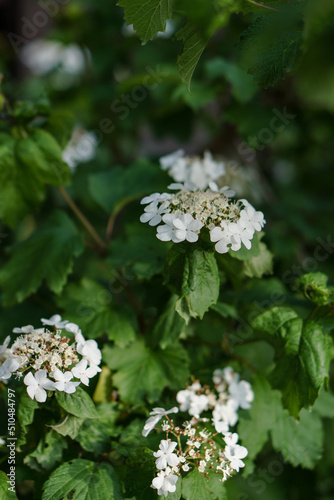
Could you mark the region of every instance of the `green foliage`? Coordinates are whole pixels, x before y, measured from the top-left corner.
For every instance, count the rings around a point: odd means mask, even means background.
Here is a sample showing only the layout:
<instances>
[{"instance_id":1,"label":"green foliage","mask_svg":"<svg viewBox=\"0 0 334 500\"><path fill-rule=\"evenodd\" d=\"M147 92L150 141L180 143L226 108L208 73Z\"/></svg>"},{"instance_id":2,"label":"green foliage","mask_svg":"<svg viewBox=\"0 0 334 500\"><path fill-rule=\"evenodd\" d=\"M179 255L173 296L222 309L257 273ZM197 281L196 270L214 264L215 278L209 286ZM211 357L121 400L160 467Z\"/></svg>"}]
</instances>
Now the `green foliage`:
<instances>
[{"instance_id":1,"label":"green foliage","mask_svg":"<svg viewBox=\"0 0 334 500\"><path fill-rule=\"evenodd\" d=\"M63 392L56 391L56 397L59 404L64 410L70 414L80 418L97 418L98 414L97 414L95 406L93 402L87 393L81 387L77 387L75 394L68 394Z\"/></svg>"},{"instance_id":2,"label":"green foliage","mask_svg":"<svg viewBox=\"0 0 334 500\"><path fill-rule=\"evenodd\" d=\"M308 273L296 280L295 285L297 287L304 293L305 297L314 303L318 305L323 306L328 304L333 301L333 293L327 286L328 277L322 273Z\"/></svg>"},{"instance_id":3,"label":"green foliage","mask_svg":"<svg viewBox=\"0 0 334 500\"><path fill-rule=\"evenodd\" d=\"M172 248L167 258L167 265L165 271L165 282L180 298L176 308L180 315L188 322L191 317L198 317L202 319L205 313L211 306L217 302L219 291L219 284L218 267L213 252L205 249L197 248L190 244L180 244Z\"/></svg>"},{"instance_id":4,"label":"green foliage","mask_svg":"<svg viewBox=\"0 0 334 500\"><path fill-rule=\"evenodd\" d=\"M194 26L189 23L182 28L178 33L178 38L184 41L183 50L177 61L181 80L185 84L190 92L190 83L194 72L200 58L209 40L209 37L205 37L202 33L198 32Z\"/></svg>"},{"instance_id":5,"label":"green foliage","mask_svg":"<svg viewBox=\"0 0 334 500\"><path fill-rule=\"evenodd\" d=\"M84 247L82 238L70 218L63 212L55 211L42 226L17 248L12 257L0 272L0 283L4 291L3 299L6 304L20 302L38 289L45 280L52 291L56 293L60 293L66 282L68 274L72 271L74 257L78 257L82 252ZM32 269L39 270L31 273Z\"/></svg>"},{"instance_id":6,"label":"green foliage","mask_svg":"<svg viewBox=\"0 0 334 500\"><path fill-rule=\"evenodd\" d=\"M124 14L128 25L133 24L135 29L139 34L144 44L148 41L153 39L159 31L165 31L166 25L166 20L172 18L172 11L174 0L150 0L143 2L143 0L138 0L134 2L129 0L119 0L118 5L125 8Z\"/></svg>"},{"instance_id":7,"label":"green foliage","mask_svg":"<svg viewBox=\"0 0 334 500\"><path fill-rule=\"evenodd\" d=\"M104 333L118 345L125 346L135 339L135 331L133 323L127 311L113 305L112 303L111 293L97 282L84 278L79 284L71 283L65 288L62 294L57 300L58 305L64 310L68 319L76 323L80 323L87 333L90 338L100 337Z\"/></svg>"},{"instance_id":8,"label":"green foliage","mask_svg":"<svg viewBox=\"0 0 334 500\"><path fill-rule=\"evenodd\" d=\"M334 403L331 360L334 356L332 211L334 76L332 50L334 42L334 9L332 0L301 1L197 0L120 0L118 7L102 0L83 0L63 5L46 31L38 32L38 45L26 56L36 39L33 34L26 47L16 47L9 19L24 32L37 18L32 16L25 25L4 2L0 51L0 267L1 297L0 346L14 327L31 324L57 313L80 326L85 339L95 339L102 351L102 371L72 394L50 390L45 404L29 398L22 378L0 382L2 438L7 438L7 386L15 390L17 448L15 454L17 496L21 499L74 500L122 499L163 500L150 485L157 474L154 454L163 436L154 432L142 437L143 424L153 407L171 408L177 404L175 394L198 379L204 387L211 383L213 370L230 366L252 385L255 395L249 410L239 409L237 425L231 429L248 450L243 471L222 483L220 474L200 474L195 463L189 474L182 470L173 493L166 500L315 500L330 500L334 489L333 421ZM179 148L201 157L206 149L226 165L226 177L217 180L218 186L228 185L266 215L265 233L255 233L250 251L245 247L220 256L203 230L197 243L162 242L156 238L154 227L140 222L142 196L165 192L173 177L159 167L158 158ZM45 42L58 42L52 55L61 57L54 66L49 56L37 60L51 63L44 73L30 64ZM8 475L0 473L0 499L18 498L8 488ZM5 473L9 470L7 446L1 445L0 460ZM64 151L77 151L77 165L66 165ZM96 136L96 152L92 140L87 142L85 132ZM181 427L182 412L171 416ZM281 464L282 473L274 473L274 465ZM44 2L45 12L56 3ZM213 438L222 446L221 435Z\"/></svg>"},{"instance_id":9,"label":"green foliage","mask_svg":"<svg viewBox=\"0 0 334 500\"><path fill-rule=\"evenodd\" d=\"M206 500L222 500L227 499L225 488L224 484L219 480L220 478L213 474L209 479L204 476L204 474L200 473L196 468L183 479L182 484L182 495L185 500L190 500L196 498Z\"/></svg>"},{"instance_id":10,"label":"green foliage","mask_svg":"<svg viewBox=\"0 0 334 500\"><path fill-rule=\"evenodd\" d=\"M18 411L18 420L20 427L20 435L17 441L18 446L26 444L26 436L28 431L27 427L33 422L35 410L38 409L38 404L35 400L31 400L29 396L25 393L23 393L20 398L20 401Z\"/></svg>"},{"instance_id":11,"label":"green foliage","mask_svg":"<svg viewBox=\"0 0 334 500\"><path fill-rule=\"evenodd\" d=\"M100 500L108 498L111 500L122 500L121 490L118 478L112 466L106 463L98 464L88 460L80 459L76 459L62 465L52 473L50 477L45 484L42 500L61 500L65 498L70 498L74 500L86 500L93 499Z\"/></svg>"},{"instance_id":12,"label":"green foliage","mask_svg":"<svg viewBox=\"0 0 334 500\"><path fill-rule=\"evenodd\" d=\"M128 203L139 198L152 191L163 189L166 185L165 177L157 167L146 161L139 161L127 168L115 167L107 172L103 172L90 176L89 181L90 191L95 201L109 213L116 213L124 207Z\"/></svg>"},{"instance_id":13,"label":"green foliage","mask_svg":"<svg viewBox=\"0 0 334 500\"><path fill-rule=\"evenodd\" d=\"M302 12L299 6L293 5L278 12L271 12L256 18L246 31L242 34L240 47L244 63L259 85L266 88L273 85L279 80L284 77L285 73L293 69L302 40Z\"/></svg>"},{"instance_id":14,"label":"green foliage","mask_svg":"<svg viewBox=\"0 0 334 500\"><path fill-rule=\"evenodd\" d=\"M254 387L255 399L248 414L240 417L239 431L240 439L250 452L249 459L253 461L266 443L270 436L275 450L282 453L284 460L295 466L301 466L312 469L321 456L323 443L323 431L321 421L317 414L302 409L299 422L282 408L281 394L277 390L273 390L265 379L258 377L255 382ZM248 470L247 475L254 469L254 462Z\"/></svg>"},{"instance_id":15,"label":"green foliage","mask_svg":"<svg viewBox=\"0 0 334 500\"><path fill-rule=\"evenodd\" d=\"M264 335L265 339L274 345L276 352L275 361L276 365L270 377L274 387L279 388L282 392L284 406L297 418L301 407L308 407L314 403L322 386L327 379L330 359L331 359L331 341L318 324L312 321L303 321L292 309L275 307L255 318L253 322L253 327ZM286 377L287 372L291 374L291 379Z\"/></svg>"},{"instance_id":16,"label":"green foliage","mask_svg":"<svg viewBox=\"0 0 334 500\"><path fill-rule=\"evenodd\" d=\"M8 476L2 471L0 471L0 489L1 499L6 500L17 500L17 496L16 495L13 491L9 490L9 487L11 487L7 481L9 480Z\"/></svg>"},{"instance_id":17,"label":"green foliage","mask_svg":"<svg viewBox=\"0 0 334 500\"><path fill-rule=\"evenodd\" d=\"M168 347L163 350L158 349L153 350L146 346L143 341L139 340L124 348L105 346L103 354L106 363L112 370L116 370L113 380L114 385L118 388L123 401L127 403L139 403L145 396L152 402L157 400L166 386L175 389L184 384L189 375L188 366L188 359L187 352L179 345L174 342L173 347Z\"/></svg>"}]
</instances>

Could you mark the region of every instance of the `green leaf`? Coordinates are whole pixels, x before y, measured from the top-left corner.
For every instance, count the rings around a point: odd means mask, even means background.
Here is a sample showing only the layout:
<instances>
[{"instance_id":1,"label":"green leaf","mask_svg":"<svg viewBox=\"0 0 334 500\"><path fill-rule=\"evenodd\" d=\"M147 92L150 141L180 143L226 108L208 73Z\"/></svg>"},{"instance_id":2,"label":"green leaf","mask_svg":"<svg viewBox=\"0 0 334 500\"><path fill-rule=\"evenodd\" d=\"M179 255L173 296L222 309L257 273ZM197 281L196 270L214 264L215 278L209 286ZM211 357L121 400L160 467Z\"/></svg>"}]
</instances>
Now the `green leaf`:
<instances>
[{"instance_id":1,"label":"green leaf","mask_svg":"<svg viewBox=\"0 0 334 500\"><path fill-rule=\"evenodd\" d=\"M3 500L17 500L17 497L15 491L15 486L11 486L11 484L7 482L11 479L2 471L0 471L0 498ZM9 488L13 488L13 490L9 490Z\"/></svg>"},{"instance_id":2,"label":"green leaf","mask_svg":"<svg viewBox=\"0 0 334 500\"><path fill-rule=\"evenodd\" d=\"M88 394L79 386L74 394L68 394L64 392L56 391L56 398L60 406L66 411L70 414L80 418L97 418L98 414L94 404L92 400Z\"/></svg>"},{"instance_id":3,"label":"green leaf","mask_svg":"<svg viewBox=\"0 0 334 500\"><path fill-rule=\"evenodd\" d=\"M314 411L318 413L321 417L330 418L334 418L334 397L333 393L329 392L326 392L323 387L320 391L319 396L316 401L312 409Z\"/></svg>"},{"instance_id":4,"label":"green leaf","mask_svg":"<svg viewBox=\"0 0 334 500\"><path fill-rule=\"evenodd\" d=\"M318 305L323 306L328 304L333 301L333 293L327 286L328 277L324 274L319 272L309 273L302 276L294 282L293 286L301 290L304 294L307 299Z\"/></svg>"},{"instance_id":5,"label":"green leaf","mask_svg":"<svg viewBox=\"0 0 334 500\"><path fill-rule=\"evenodd\" d=\"M28 432L27 426L28 426L33 422L34 418L34 412L38 407L38 403L34 400L29 397L25 391L20 398L18 412L17 414L20 427L20 435L17 441L18 446L24 445L26 442L26 435Z\"/></svg>"},{"instance_id":6,"label":"green leaf","mask_svg":"<svg viewBox=\"0 0 334 500\"><path fill-rule=\"evenodd\" d=\"M165 189L166 183L166 178L164 173L156 166L146 161L142 160L126 168L115 166L107 172L103 172L89 176L89 187L91 195L98 205L111 214L117 212L128 203L145 195L146 194Z\"/></svg>"},{"instance_id":7,"label":"green leaf","mask_svg":"<svg viewBox=\"0 0 334 500\"><path fill-rule=\"evenodd\" d=\"M197 468L195 468L183 479L182 484L182 495L185 500L192 500L196 499L207 500L227 500L227 496L224 484L220 481L218 476L213 474L209 479L204 476L204 474L199 472Z\"/></svg>"},{"instance_id":8,"label":"green leaf","mask_svg":"<svg viewBox=\"0 0 334 500\"><path fill-rule=\"evenodd\" d=\"M184 41L183 51L179 56L177 62L180 76L182 81L187 87L188 91L190 91L190 85L193 74L200 58L210 38L202 33L189 22L177 32L177 38Z\"/></svg>"},{"instance_id":9,"label":"green leaf","mask_svg":"<svg viewBox=\"0 0 334 500\"><path fill-rule=\"evenodd\" d=\"M299 51L302 40L302 18L301 7L297 5L291 5L280 9L280 12L268 12L264 15L257 17L247 30L242 34L240 46L243 62L260 86L265 87L272 86L279 80L284 77L285 72L292 71Z\"/></svg>"},{"instance_id":10,"label":"green leaf","mask_svg":"<svg viewBox=\"0 0 334 500\"><path fill-rule=\"evenodd\" d=\"M48 119L47 128L48 132L55 138L62 149L66 147L71 138L72 134L75 124L75 120L74 116L71 112L65 111L58 111L51 114Z\"/></svg>"},{"instance_id":11,"label":"green leaf","mask_svg":"<svg viewBox=\"0 0 334 500\"><path fill-rule=\"evenodd\" d=\"M259 244L259 254L252 257L251 259L244 262L244 271L245 275L249 277L262 278L263 275L273 274L273 256L264 243L260 241Z\"/></svg>"},{"instance_id":12,"label":"green leaf","mask_svg":"<svg viewBox=\"0 0 334 500\"><path fill-rule=\"evenodd\" d=\"M126 268L127 274L134 274L133 278L138 278L149 279L158 273L162 272L169 247L167 244L163 244L157 239L154 231L151 226L137 222L132 224L127 224L125 228L125 235L120 237L114 238L109 245L109 251L108 262L110 262L117 268Z\"/></svg>"},{"instance_id":13,"label":"green leaf","mask_svg":"<svg viewBox=\"0 0 334 500\"><path fill-rule=\"evenodd\" d=\"M166 27L166 20L172 18L172 11L174 0L119 0L118 5L125 8L124 16L127 23L129 25L133 24L134 28L140 36L143 43L144 44L153 39L159 31L165 31Z\"/></svg>"},{"instance_id":14,"label":"green leaf","mask_svg":"<svg viewBox=\"0 0 334 500\"><path fill-rule=\"evenodd\" d=\"M165 283L176 293L187 302L186 307L184 301L182 306L178 305L177 310L184 311L188 308L189 312L189 316L195 317L199 316L201 320L206 312L218 300L220 284L217 263L213 252L203 249L198 246L190 245L174 245L169 253L167 260L167 265L165 271Z\"/></svg>"},{"instance_id":15,"label":"green leaf","mask_svg":"<svg viewBox=\"0 0 334 500\"><path fill-rule=\"evenodd\" d=\"M207 61L205 67L206 73L210 79L224 76L231 85L231 93L240 103L248 102L258 90L258 86L254 83L253 78L235 63L221 57L216 57Z\"/></svg>"},{"instance_id":16,"label":"green leaf","mask_svg":"<svg viewBox=\"0 0 334 500\"><path fill-rule=\"evenodd\" d=\"M164 311L160 316L158 320L155 324L152 330L151 337L155 346L159 344L162 349L164 349L170 344L174 343L180 336L183 332L185 327L185 321L178 313L175 308L178 297L174 295L170 299L167 304Z\"/></svg>"},{"instance_id":17,"label":"green leaf","mask_svg":"<svg viewBox=\"0 0 334 500\"><path fill-rule=\"evenodd\" d=\"M12 227L25 215L38 207L45 197L45 189L42 183L37 179L34 171L31 165L26 168L16 162L14 154L14 149L15 141L9 134L0 133L0 216L6 224Z\"/></svg>"},{"instance_id":18,"label":"green leaf","mask_svg":"<svg viewBox=\"0 0 334 500\"><path fill-rule=\"evenodd\" d=\"M84 248L83 238L65 212L55 211L44 224L25 241L18 246L11 258L2 269L0 273L0 283L3 289L3 300L6 305L22 301L37 290L45 279L52 292L60 293L73 266L73 258L81 254Z\"/></svg>"},{"instance_id":19,"label":"green leaf","mask_svg":"<svg viewBox=\"0 0 334 500\"><path fill-rule=\"evenodd\" d=\"M30 468L35 469L39 471L42 469L47 470L54 468L55 465L62 460L63 450L67 448L67 444L66 439L55 431L51 430L40 440L35 450L24 458L24 463L28 465Z\"/></svg>"},{"instance_id":20,"label":"green leaf","mask_svg":"<svg viewBox=\"0 0 334 500\"><path fill-rule=\"evenodd\" d=\"M42 500L62 500L66 499L77 500L122 500L123 498L118 477L111 465L107 463L95 463L91 461L82 459L76 459L62 465L54 471L44 485L43 490Z\"/></svg>"},{"instance_id":21,"label":"green leaf","mask_svg":"<svg viewBox=\"0 0 334 500\"><path fill-rule=\"evenodd\" d=\"M135 339L135 322L129 314L126 308L120 307L115 308L112 303L113 297L109 290L96 282L87 278L83 278L79 284L71 283L66 286L61 296L56 299L58 306L65 311L66 318L72 322L80 324L81 328L89 338L95 338L103 336L105 332L109 339L115 341L116 345L125 346Z\"/></svg>"},{"instance_id":22,"label":"green leaf","mask_svg":"<svg viewBox=\"0 0 334 500\"><path fill-rule=\"evenodd\" d=\"M300 420L296 421L293 417L284 412L284 417L276 419L275 424L272 430L272 438L273 446L276 450L281 452L285 460L289 461L294 467L301 465L306 468L313 469L315 465L321 458L324 438L322 424L320 417L314 412L310 412L302 408L300 415Z\"/></svg>"},{"instance_id":23,"label":"green leaf","mask_svg":"<svg viewBox=\"0 0 334 500\"><path fill-rule=\"evenodd\" d=\"M60 423L50 426L52 429L63 436L70 436L71 439L75 439L85 419L77 417L73 415L67 414L63 420Z\"/></svg>"},{"instance_id":24,"label":"green leaf","mask_svg":"<svg viewBox=\"0 0 334 500\"><path fill-rule=\"evenodd\" d=\"M324 382L328 379L329 365L331 357L331 340L317 323L310 321L303 322L294 311L288 308L280 308L276 307L260 315L253 320L253 328L265 334L264 338L274 345L276 352L275 360L277 364L270 376L271 384L282 391L284 406L289 409L291 414L298 418L299 410L303 407L308 407L314 403Z\"/></svg>"},{"instance_id":25,"label":"green leaf","mask_svg":"<svg viewBox=\"0 0 334 500\"><path fill-rule=\"evenodd\" d=\"M117 347L105 346L103 350L103 358L108 367L116 372L113 377L113 383L119 390L121 398L125 403L133 403L140 402L145 396L152 402L157 400L166 386L175 389L184 384L189 373L188 368L188 359L186 351L179 345L174 343L172 347L168 347L164 350L153 350L146 346L142 340L133 343L128 347L122 349Z\"/></svg>"},{"instance_id":26,"label":"green leaf","mask_svg":"<svg viewBox=\"0 0 334 500\"><path fill-rule=\"evenodd\" d=\"M321 456L323 441L323 433L320 419L315 411L310 412L302 409L299 422L283 409L279 391L272 389L267 381L261 377L257 377L252 386L255 396L250 410L240 415L238 430L241 442L248 450L248 459L254 460L270 436L275 450L282 453L284 459L294 466L300 465L312 469ZM247 463L246 471L251 472Z\"/></svg>"},{"instance_id":27,"label":"green leaf","mask_svg":"<svg viewBox=\"0 0 334 500\"><path fill-rule=\"evenodd\" d=\"M229 317L237 319L238 318L238 314L237 309L233 305L226 303L221 302L217 302L217 303L211 306L211 309L216 312L221 316L224 318L228 318Z\"/></svg>"},{"instance_id":28,"label":"green leaf","mask_svg":"<svg viewBox=\"0 0 334 500\"><path fill-rule=\"evenodd\" d=\"M157 497L157 491L152 489L151 486L152 481L156 473L155 461L152 450L144 447L139 447L130 454L127 460L126 465L127 464L125 481L126 491L126 497L130 497L134 496L138 500L155 500Z\"/></svg>"},{"instance_id":29,"label":"green leaf","mask_svg":"<svg viewBox=\"0 0 334 500\"><path fill-rule=\"evenodd\" d=\"M60 186L69 183L70 177L70 170L67 164L62 161L62 151L56 140L47 132L41 129L35 129L29 136L16 141L14 149L17 162L22 168L31 170L31 174L35 176L37 180L43 183L51 184L56 186Z\"/></svg>"}]
</instances>

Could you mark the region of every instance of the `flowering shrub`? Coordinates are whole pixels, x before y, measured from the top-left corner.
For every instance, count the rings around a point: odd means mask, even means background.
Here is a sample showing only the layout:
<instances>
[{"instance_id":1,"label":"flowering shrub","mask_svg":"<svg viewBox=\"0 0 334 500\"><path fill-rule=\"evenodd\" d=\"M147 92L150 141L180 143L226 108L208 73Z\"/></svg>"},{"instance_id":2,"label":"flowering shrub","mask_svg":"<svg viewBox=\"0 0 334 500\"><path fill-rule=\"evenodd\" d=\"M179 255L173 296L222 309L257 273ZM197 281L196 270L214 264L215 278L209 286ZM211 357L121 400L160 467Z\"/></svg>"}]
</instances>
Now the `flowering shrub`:
<instances>
[{"instance_id":1,"label":"flowering shrub","mask_svg":"<svg viewBox=\"0 0 334 500\"><path fill-rule=\"evenodd\" d=\"M333 157L333 2L197 0L118 0L118 5L102 0L39 0L35 2L0 2L0 474L0 500L272 500L332 500L334 493L334 460L331 446L334 436L333 360L334 356L332 199Z\"/></svg>"}]
</instances>

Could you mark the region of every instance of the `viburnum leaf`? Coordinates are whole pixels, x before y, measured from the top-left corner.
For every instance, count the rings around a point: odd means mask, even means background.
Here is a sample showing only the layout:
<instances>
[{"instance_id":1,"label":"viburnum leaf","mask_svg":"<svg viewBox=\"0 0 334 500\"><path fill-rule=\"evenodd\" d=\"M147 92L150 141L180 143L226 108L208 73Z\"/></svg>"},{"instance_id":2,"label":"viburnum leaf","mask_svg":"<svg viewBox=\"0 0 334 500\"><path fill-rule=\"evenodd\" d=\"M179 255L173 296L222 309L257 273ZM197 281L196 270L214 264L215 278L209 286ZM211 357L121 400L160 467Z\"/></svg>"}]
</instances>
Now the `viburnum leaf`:
<instances>
[{"instance_id":1,"label":"viburnum leaf","mask_svg":"<svg viewBox=\"0 0 334 500\"><path fill-rule=\"evenodd\" d=\"M71 461L63 464L54 471L44 485L43 490L42 500L61 500L65 498L70 498L73 500L122 500L123 498L118 477L113 467L108 463L96 463L89 460L79 459L75 459Z\"/></svg>"},{"instance_id":2,"label":"viburnum leaf","mask_svg":"<svg viewBox=\"0 0 334 500\"><path fill-rule=\"evenodd\" d=\"M259 376L255 380L252 386L255 396L251 409L245 414L241 414L238 427L238 431L242 444L249 450L248 458L254 460L267 441L271 437L273 446L276 451L282 453L284 459L294 466L300 465L306 468L312 468L321 456L323 443L323 431L321 421L316 411L301 410L299 422L286 411L282 405L280 392L272 389L270 385L263 377ZM245 472L249 474L254 469L248 470L248 463Z\"/></svg>"},{"instance_id":3,"label":"viburnum leaf","mask_svg":"<svg viewBox=\"0 0 334 500\"><path fill-rule=\"evenodd\" d=\"M52 430L41 438L35 450L28 455L24 458L24 462L31 468L40 471L41 469L48 470L54 468L57 463L61 461L63 454L63 450L67 448L68 445L65 438L61 435L53 430Z\"/></svg>"},{"instance_id":4,"label":"viburnum leaf","mask_svg":"<svg viewBox=\"0 0 334 500\"><path fill-rule=\"evenodd\" d=\"M166 20L171 19L174 0L119 0L118 5L124 8L124 16L127 23L129 25L133 24L134 28L140 36L143 43L144 44L153 39L159 31L165 31L166 27Z\"/></svg>"},{"instance_id":5,"label":"viburnum leaf","mask_svg":"<svg viewBox=\"0 0 334 500\"><path fill-rule=\"evenodd\" d=\"M0 498L3 500L17 500L17 497L15 491L15 486L12 486L7 482L10 481L10 477L6 475L4 471L0 471ZM9 488L14 488L10 490Z\"/></svg>"},{"instance_id":6,"label":"viburnum leaf","mask_svg":"<svg viewBox=\"0 0 334 500\"><path fill-rule=\"evenodd\" d=\"M113 378L113 383L119 390L121 398L125 403L133 403L141 401L143 397L147 397L151 403L157 400L165 387L176 388L185 383L189 374L188 366L189 360L186 352L181 345L174 343L172 347L168 347L164 350L158 349L154 350L146 346L142 340L139 340L124 348L105 346L103 350L103 360L111 370L115 371Z\"/></svg>"},{"instance_id":7,"label":"viburnum leaf","mask_svg":"<svg viewBox=\"0 0 334 500\"><path fill-rule=\"evenodd\" d=\"M56 211L26 240L18 245L11 258L2 269L0 273L0 283L3 289L3 300L5 304L9 304L22 301L41 286L44 279L52 291L57 293L61 291L73 266L73 258L81 254L84 248L83 238L69 217L64 212Z\"/></svg>"},{"instance_id":8,"label":"viburnum leaf","mask_svg":"<svg viewBox=\"0 0 334 500\"><path fill-rule=\"evenodd\" d=\"M189 320L190 316L202 319L205 313L211 306L217 302L219 294L220 283L217 263L213 252L191 244L181 244L179 245L174 245L169 253L165 270L165 283L180 297L181 301L177 303L176 309L184 319Z\"/></svg>"},{"instance_id":9,"label":"viburnum leaf","mask_svg":"<svg viewBox=\"0 0 334 500\"><path fill-rule=\"evenodd\" d=\"M276 352L275 360L276 365L270 376L272 386L281 390L283 397L283 403L293 416L298 417L301 408L313 405L324 382L328 379L329 365L331 357L331 339L322 329L320 325L315 322L307 320L303 322L292 309L275 307L256 317L253 322L253 327L260 333L264 334L263 338L274 345Z\"/></svg>"},{"instance_id":10,"label":"viburnum leaf","mask_svg":"<svg viewBox=\"0 0 334 500\"><path fill-rule=\"evenodd\" d=\"M223 482L219 481L220 477L216 474L212 474L211 478L206 478L203 474L199 472L197 468L195 468L182 480L182 497L186 500L192 500L196 499L207 500L227 500L227 494Z\"/></svg>"},{"instance_id":11,"label":"viburnum leaf","mask_svg":"<svg viewBox=\"0 0 334 500\"><path fill-rule=\"evenodd\" d=\"M77 387L75 392L72 394L68 394L65 392L56 391L56 398L58 403L64 410L70 414L80 418L88 419L93 418L97 418L98 414L94 404L92 400L86 391L80 387Z\"/></svg>"},{"instance_id":12,"label":"viburnum leaf","mask_svg":"<svg viewBox=\"0 0 334 500\"><path fill-rule=\"evenodd\" d=\"M154 345L160 345L161 348L164 349L170 344L179 338L185 327L185 321L176 310L176 303L179 297L173 295L166 305L165 309L153 327L151 337L153 341Z\"/></svg>"},{"instance_id":13,"label":"viburnum leaf","mask_svg":"<svg viewBox=\"0 0 334 500\"><path fill-rule=\"evenodd\" d=\"M192 77L198 62L210 38L209 36L206 36L190 23L188 23L177 32L177 38L184 41L183 51L179 56L177 61L179 72L182 82L186 84L188 91L190 91L190 85Z\"/></svg>"}]
</instances>

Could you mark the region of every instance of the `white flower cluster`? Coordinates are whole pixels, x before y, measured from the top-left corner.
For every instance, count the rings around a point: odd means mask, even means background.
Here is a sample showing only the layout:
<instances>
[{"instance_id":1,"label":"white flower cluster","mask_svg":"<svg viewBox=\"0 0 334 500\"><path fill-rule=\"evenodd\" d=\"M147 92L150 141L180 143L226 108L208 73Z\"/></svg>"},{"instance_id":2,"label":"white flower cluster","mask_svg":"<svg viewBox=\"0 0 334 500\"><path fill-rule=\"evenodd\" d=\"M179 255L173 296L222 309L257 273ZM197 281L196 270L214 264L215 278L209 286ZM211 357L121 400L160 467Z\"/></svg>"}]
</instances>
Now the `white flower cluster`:
<instances>
[{"instance_id":1,"label":"white flower cluster","mask_svg":"<svg viewBox=\"0 0 334 500\"><path fill-rule=\"evenodd\" d=\"M168 193L155 193L142 199L141 204L146 205L144 212L140 217L140 221L157 227L157 238L163 241L172 241L176 244L186 240L192 243L196 242L203 227L209 229L211 241L215 243L215 248L218 253L226 253L231 249L235 251L240 250L242 243L247 249L251 249L251 241L256 231L261 231L265 223L264 214L256 209L245 199L233 201L228 197L228 193L225 188L218 190L217 186L211 185L207 190L196 189L180 184L168 186L180 190L174 194Z\"/></svg>"},{"instance_id":2,"label":"white flower cluster","mask_svg":"<svg viewBox=\"0 0 334 500\"><path fill-rule=\"evenodd\" d=\"M188 389L178 392L177 397L181 411L188 411L192 418L179 427L175 425L173 420L168 415L179 412L177 406L167 411L163 408L154 408L144 426L143 433L145 437L154 429L160 420L164 418L160 430L166 433L166 439L161 440L158 451L153 453L157 470L157 475L152 481L151 487L157 490L158 495L167 495L176 491L176 484L181 473L186 473L195 467L209 479L212 473L221 475L221 481L225 481L233 474L245 466L243 459L248 455L248 449L238 444L239 435L229 431L229 426L234 426L238 418L236 411L239 407L249 409L254 396L249 383L245 381L239 381L239 376L229 367L222 370L215 370L213 377L215 388L214 392L207 387L202 387L199 382L195 382ZM213 433L207 428L210 418L200 418L201 412L213 409L213 416L212 421L217 433ZM218 443L222 440L214 439L220 433L225 443L223 447Z\"/></svg>"},{"instance_id":3,"label":"white flower cluster","mask_svg":"<svg viewBox=\"0 0 334 500\"><path fill-rule=\"evenodd\" d=\"M27 392L30 397L41 403L47 400L47 391L63 391L69 394L74 393L79 383L89 386L89 380L102 370L99 366L102 356L95 340L85 340L78 325L62 320L61 316L57 314L48 319L41 318L43 325L53 327L52 331L44 327L36 329L31 325L13 329L14 333L21 334L9 349L10 335L6 338L4 344L0 348L0 381L7 381L14 373L18 379L26 373L23 381L27 388ZM74 335L70 338L62 335L62 328Z\"/></svg>"},{"instance_id":4,"label":"white flower cluster","mask_svg":"<svg viewBox=\"0 0 334 500\"><path fill-rule=\"evenodd\" d=\"M226 434L238 421L238 408L250 409L254 396L250 383L243 380L239 381L239 374L235 373L231 367L227 367L224 369L218 369L213 372L213 380L215 387L213 392L209 386L203 386L197 381L186 389L178 392L176 398L179 404L181 411L186 411L192 416L199 418L203 411L212 411L212 422L215 428L218 433Z\"/></svg>"},{"instance_id":5,"label":"white flower cluster","mask_svg":"<svg viewBox=\"0 0 334 500\"><path fill-rule=\"evenodd\" d=\"M78 126L74 131L70 140L66 147L63 151L62 156L63 161L67 163L73 171L79 163L85 163L90 161L95 158L96 153L97 143L97 139L94 133L89 131L86 131Z\"/></svg>"},{"instance_id":6,"label":"white flower cluster","mask_svg":"<svg viewBox=\"0 0 334 500\"><path fill-rule=\"evenodd\" d=\"M180 150L160 158L160 165L163 170L167 170L170 176L178 183L184 183L187 188L189 187L201 189L206 189L211 183L216 181L225 175L226 171L224 161L215 161L211 154L208 150L204 154L203 159L195 156L186 156L184 151L181 148Z\"/></svg>"}]
</instances>

